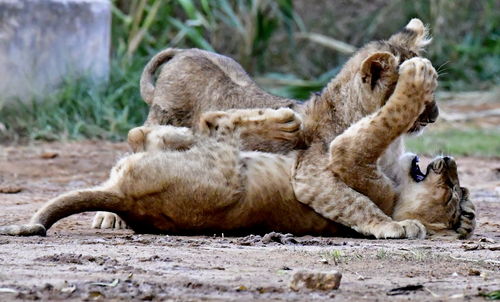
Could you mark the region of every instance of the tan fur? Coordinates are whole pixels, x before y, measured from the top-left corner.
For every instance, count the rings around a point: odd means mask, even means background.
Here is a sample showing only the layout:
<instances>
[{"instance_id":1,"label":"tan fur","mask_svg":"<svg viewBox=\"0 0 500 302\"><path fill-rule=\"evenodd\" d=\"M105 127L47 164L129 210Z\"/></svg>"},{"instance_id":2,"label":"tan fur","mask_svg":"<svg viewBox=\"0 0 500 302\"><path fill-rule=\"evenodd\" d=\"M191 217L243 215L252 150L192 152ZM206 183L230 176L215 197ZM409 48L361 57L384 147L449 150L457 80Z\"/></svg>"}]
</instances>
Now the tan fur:
<instances>
[{"instance_id":1,"label":"tan fur","mask_svg":"<svg viewBox=\"0 0 500 302\"><path fill-rule=\"evenodd\" d=\"M277 143L254 136L246 136L243 143L245 149L278 152L287 152L294 148L328 143L355 122L378 109L384 104L392 93L398 77L398 67L405 61L420 54L425 46L429 44L428 30L419 19L412 19L402 31L392 36L389 40L370 43L357 52L346 64L337 77L328 84L319 96L314 96L302 105L292 100L277 98L260 90L237 63L231 59L208 52L197 50L167 50L154 57L145 69L141 81L141 89L147 86L150 94L143 93L143 97L151 106L147 124L171 124L196 128L191 119L201 112L212 110L224 110L235 107L242 108L263 107L274 108L286 106L300 112L304 121L303 132L297 134L297 140ZM396 195L389 189L391 182L400 183L399 175L402 168L397 160L404 152L403 139L398 139L387 149L378 162L379 168L374 177L383 179L379 188L378 183L371 184L379 189L369 196L388 214ZM408 131L413 133L421 131L427 124L435 121L438 114L436 103L431 101L418 119ZM161 70L155 89L151 76L162 63L166 63ZM357 185L371 185L365 182ZM164 54L169 54L167 60Z\"/></svg>"}]
</instances>

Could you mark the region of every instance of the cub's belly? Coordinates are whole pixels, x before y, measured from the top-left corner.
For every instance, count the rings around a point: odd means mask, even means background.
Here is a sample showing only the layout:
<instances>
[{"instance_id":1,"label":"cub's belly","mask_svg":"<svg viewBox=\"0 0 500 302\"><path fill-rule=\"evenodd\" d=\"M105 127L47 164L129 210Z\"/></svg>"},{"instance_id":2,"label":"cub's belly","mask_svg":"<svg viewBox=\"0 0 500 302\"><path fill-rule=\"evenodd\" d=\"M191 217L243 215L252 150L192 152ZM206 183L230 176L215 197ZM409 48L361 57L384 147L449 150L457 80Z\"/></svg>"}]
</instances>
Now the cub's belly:
<instances>
[{"instance_id":1,"label":"cub's belly","mask_svg":"<svg viewBox=\"0 0 500 302\"><path fill-rule=\"evenodd\" d=\"M285 156L283 155L255 152L243 152L241 156L241 173L246 183L246 189L245 200L249 203L258 203L260 202L267 203L273 200L286 200L294 198L293 188L291 184L291 176L293 164L295 163L295 157L293 154Z\"/></svg>"}]
</instances>

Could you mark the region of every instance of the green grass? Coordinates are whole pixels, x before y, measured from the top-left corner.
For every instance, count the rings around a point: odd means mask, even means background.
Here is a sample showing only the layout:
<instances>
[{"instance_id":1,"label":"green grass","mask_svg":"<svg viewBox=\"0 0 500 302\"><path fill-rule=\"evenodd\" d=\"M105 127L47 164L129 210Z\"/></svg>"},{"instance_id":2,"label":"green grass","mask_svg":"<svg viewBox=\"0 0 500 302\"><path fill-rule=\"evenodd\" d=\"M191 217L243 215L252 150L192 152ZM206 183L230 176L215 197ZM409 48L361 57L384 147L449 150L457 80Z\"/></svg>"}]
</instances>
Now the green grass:
<instances>
[{"instance_id":1,"label":"green grass","mask_svg":"<svg viewBox=\"0 0 500 302\"><path fill-rule=\"evenodd\" d=\"M64 83L59 91L40 100L36 100L28 104L19 102L12 106L0 107L0 121L4 126L5 130L0 129L0 142L24 142L32 140L70 140L88 138L94 138L110 140L122 140L126 135L129 129L142 124L147 114L147 105L141 100L138 85L141 70L145 62L144 58L129 64L138 66L120 66L118 61L114 59L110 80L106 85L100 86L85 78Z\"/></svg>"},{"instance_id":2,"label":"green grass","mask_svg":"<svg viewBox=\"0 0 500 302\"><path fill-rule=\"evenodd\" d=\"M394 23L402 24L411 18L418 17L429 26L433 41L427 48L425 56L429 58L440 74L440 89L465 90L471 90L488 89L500 83L500 3L495 0L442 0L438 1L430 0L417 1L393 0L379 10L375 15L368 18L365 39L371 40L381 33L388 34L393 31Z\"/></svg>"},{"instance_id":3,"label":"green grass","mask_svg":"<svg viewBox=\"0 0 500 302\"><path fill-rule=\"evenodd\" d=\"M385 249L382 248L378 250L375 256L376 258L380 260L381 259L385 259L389 257L390 255L390 253Z\"/></svg>"},{"instance_id":4,"label":"green grass","mask_svg":"<svg viewBox=\"0 0 500 302\"><path fill-rule=\"evenodd\" d=\"M406 141L407 148L411 151L419 154L434 155L442 154L457 155L492 156L500 156L500 131L497 129L490 129L492 130L469 128L471 129L453 129L429 131L418 137L411 138Z\"/></svg>"},{"instance_id":5,"label":"green grass","mask_svg":"<svg viewBox=\"0 0 500 302\"><path fill-rule=\"evenodd\" d=\"M482 296L489 300L500 300L500 290L496 290L486 293L480 293L480 296Z\"/></svg>"}]
</instances>

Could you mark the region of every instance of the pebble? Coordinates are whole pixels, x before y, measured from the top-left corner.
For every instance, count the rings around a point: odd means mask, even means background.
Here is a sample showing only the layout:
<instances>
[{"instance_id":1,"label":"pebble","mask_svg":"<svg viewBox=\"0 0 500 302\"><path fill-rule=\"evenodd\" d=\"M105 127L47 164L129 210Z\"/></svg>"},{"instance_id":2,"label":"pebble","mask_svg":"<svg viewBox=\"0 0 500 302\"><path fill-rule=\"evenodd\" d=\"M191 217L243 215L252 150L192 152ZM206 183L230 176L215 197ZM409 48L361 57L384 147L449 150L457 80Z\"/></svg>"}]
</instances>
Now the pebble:
<instances>
[{"instance_id":1,"label":"pebble","mask_svg":"<svg viewBox=\"0 0 500 302\"><path fill-rule=\"evenodd\" d=\"M298 291L305 288L306 289L327 291L339 288L342 275L339 271L323 272L314 272L302 270L297 272L294 274L290 283L290 288L295 291Z\"/></svg>"}]
</instances>

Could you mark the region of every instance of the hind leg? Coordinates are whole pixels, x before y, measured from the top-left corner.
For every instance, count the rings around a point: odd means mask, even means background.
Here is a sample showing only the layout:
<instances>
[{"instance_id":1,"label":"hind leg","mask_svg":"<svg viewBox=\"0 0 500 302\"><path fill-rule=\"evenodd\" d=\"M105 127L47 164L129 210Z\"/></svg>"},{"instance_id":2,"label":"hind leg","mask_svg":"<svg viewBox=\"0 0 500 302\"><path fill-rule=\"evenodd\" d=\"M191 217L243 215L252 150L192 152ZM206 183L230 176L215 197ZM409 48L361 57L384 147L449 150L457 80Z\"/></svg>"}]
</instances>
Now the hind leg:
<instances>
[{"instance_id":1,"label":"hind leg","mask_svg":"<svg viewBox=\"0 0 500 302\"><path fill-rule=\"evenodd\" d=\"M142 126L131 129L128 134L128 143L134 152L172 150L176 150L180 151L192 148L197 139L190 129L182 127L164 126ZM234 135L238 124L235 120L239 113L213 112L205 113L201 118L200 125L203 125L203 133L217 138L227 143L238 147L239 143L236 136ZM117 214L108 212L97 212L93 219L91 227L98 229L123 229L128 228L126 224Z\"/></svg>"},{"instance_id":2,"label":"hind leg","mask_svg":"<svg viewBox=\"0 0 500 302\"><path fill-rule=\"evenodd\" d=\"M163 126L158 125L156 126L142 126L131 129L128 134L128 143L133 152L155 151L168 150L176 150L181 151L189 149L195 144L195 137L191 130L183 127ZM92 228L99 229L123 229L127 228L126 223L116 214L108 212L97 212L92 222Z\"/></svg>"},{"instance_id":3,"label":"hind leg","mask_svg":"<svg viewBox=\"0 0 500 302\"><path fill-rule=\"evenodd\" d=\"M109 211L121 211L126 206L123 202L123 197L109 188L97 187L92 189L78 190L63 194L49 201L33 215L29 224L21 225L0 226L0 235L27 236L45 236L48 229L59 220L63 218L71 215L88 211L104 210Z\"/></svg>"},{"instance_id":4,"label":"hind leg","mask_svg":"<svg viewBox=\"0 0 500 302\"><path fill-rule=\"evenodd\" d=\"M286 108L278 109L236 109L225 111L210 111L202 114L198 126L198 130L205 135L215 135L216 130L221 122L230 127L232 132L236 130L241 134L249 133L263 137L270 140L279 140L296 142L300 139L301 133L301 120L297 113L290 109ZM143 126L130 129L128 136L128 142L134 152L157 150L185 150L191 148L196 139L190 129L184 127L162 126Z\"/></svg>"},{"instance_id":5,"label":"hind leg","mask_svg":"<svg viewBox=\"0 0 500 302\"><path fill-rule=\"evenodd\" d=\"M292 141L296 143L301 137L301 120L298 114L289 108L281 108L279 109L236 109L225 111L215 111L203 113L200 118L198 129L201 133L212 136L220 120L227 124L231 124L233 130L237 129L239 133L243 135L247 133L260 136L266 139L275 140Z\"/></svg>"},{"instance_id":6,"label":"hind leg","mask_svg":"<svg viewBox=\"0 0 500 302\"><path fill-rule=\"evenodd\" d=\"M432 95L437 85L437 74L430 61L420 58L413 58L403 63L400 67L400 75L395 91L384 106L377 112L361 120L352 126L330 143L330 159L329 168L349 186L367 196L381 208L385 213L390 215L398 195L391 180L384 175L377 164L378 160L389 146L399 137L410 129L427 104L433 100Z\"/></svg>"}]
</instances>

